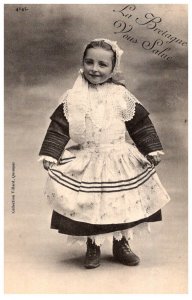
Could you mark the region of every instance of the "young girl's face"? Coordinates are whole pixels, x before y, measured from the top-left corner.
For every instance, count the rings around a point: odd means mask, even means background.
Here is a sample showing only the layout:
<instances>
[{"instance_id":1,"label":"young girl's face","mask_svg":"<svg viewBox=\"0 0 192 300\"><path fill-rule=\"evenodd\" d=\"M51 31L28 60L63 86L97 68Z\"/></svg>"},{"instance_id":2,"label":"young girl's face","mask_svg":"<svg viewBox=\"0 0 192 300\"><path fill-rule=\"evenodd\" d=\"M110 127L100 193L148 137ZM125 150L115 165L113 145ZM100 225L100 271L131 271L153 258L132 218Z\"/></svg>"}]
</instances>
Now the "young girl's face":
<instances>
[{"instance_id":1,"label":"young girl's face","mask_svg":"<svg viewBox=\"0 0 192 300\"><path fill-rule=\"evenodd\" d=\"M103 83L109 79L111 77L113 69L112 59L114 55L112 51L107 50L97 47L99 48L92 48L88 49L84 58L83 65L84 75L88 81L92 83L93 84L99 84Z\"/></svg>"}]
</instances>

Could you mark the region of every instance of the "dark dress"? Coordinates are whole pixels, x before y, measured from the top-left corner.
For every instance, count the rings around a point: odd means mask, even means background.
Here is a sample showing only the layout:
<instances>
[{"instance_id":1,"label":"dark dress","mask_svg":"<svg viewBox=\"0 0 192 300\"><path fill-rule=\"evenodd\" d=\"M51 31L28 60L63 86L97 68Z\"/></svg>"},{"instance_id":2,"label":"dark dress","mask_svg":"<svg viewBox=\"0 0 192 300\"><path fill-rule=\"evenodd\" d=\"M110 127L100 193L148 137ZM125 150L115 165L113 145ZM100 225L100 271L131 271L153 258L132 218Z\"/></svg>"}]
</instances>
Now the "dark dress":
<instances>
[{"instance_id":1,"label":"dark dress","mask_svg":"<svg viewBox=\"0 0 192 300\"><path fill-rule=\"evenodd\" d=\"M58 230L59 233L78 236L86 236L102 234L131 228L143 222L154 222L162 220L161 210L160 210L150 216L133 222L117 224L104 224L100 225L87 223L76 221L62 215L55 211L52 212L51 228ZM125 123L126 128L135 145L142 154L146 155L153 151L162 150L162 146L155 129L149 117L149 113L147 111L140 103L136 103L136 110L133 119ZM66 145L70 139L69 132L69 124L63 113L63 104L60 104L50 118L51 122L49 126L40 150L39 155L43 155L50 156L58 160L59 160L64 150Z\"/></svg>"}]
</instances>

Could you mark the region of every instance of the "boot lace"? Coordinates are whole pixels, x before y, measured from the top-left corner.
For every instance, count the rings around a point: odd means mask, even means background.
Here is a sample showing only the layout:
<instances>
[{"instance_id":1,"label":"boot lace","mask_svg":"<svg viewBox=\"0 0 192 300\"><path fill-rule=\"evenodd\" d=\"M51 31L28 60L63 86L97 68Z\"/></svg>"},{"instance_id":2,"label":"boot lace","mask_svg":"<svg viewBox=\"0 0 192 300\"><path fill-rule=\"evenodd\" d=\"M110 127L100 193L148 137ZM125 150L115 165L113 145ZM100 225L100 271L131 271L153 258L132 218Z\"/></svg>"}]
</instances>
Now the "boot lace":
<instances>
[{"instance_id":1,"label":"boot lace","mask_svg":"<svg viewBox=\"0 0 192 300\"><path fill-rule=\"evenodd\" d=\"M133 253L131 249L127 240L123 238L120 242L121 243L121 247L120 245L122 251L129 253Z\"/></svg>"},{"instance_id":2,"label":"boot lace","mask_svg":"<svg viewBox=\"0 0 192 300\"><path fill-rule=\"evenodd\" d=\"M88 258L89 257L98 255L97 254L97 249L95 248L88 248L87 253Z\"/></svg>"},{"instance_id":3,"label":"boot lace","mask_svg":"<svg viewBox=\"0 0 192 300\"><path fill-rule=\"evenodd\" d=\"M97 252L99 251L99 247L93 243L92 243L89 241L87 245L88 245L87 250L87 256L89 257L93 256L97 256Z\"/></svg>"}]
</instances>

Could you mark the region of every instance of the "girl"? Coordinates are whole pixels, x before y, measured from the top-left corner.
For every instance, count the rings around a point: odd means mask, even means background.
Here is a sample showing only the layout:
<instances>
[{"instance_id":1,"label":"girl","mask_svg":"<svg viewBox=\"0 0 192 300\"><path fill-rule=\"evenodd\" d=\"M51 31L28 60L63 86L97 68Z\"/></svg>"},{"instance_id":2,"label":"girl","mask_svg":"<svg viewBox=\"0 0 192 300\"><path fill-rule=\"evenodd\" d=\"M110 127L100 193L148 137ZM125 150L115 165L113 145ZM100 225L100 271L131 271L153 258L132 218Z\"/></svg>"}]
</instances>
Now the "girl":
<instances>
[{"instance_id":1,"label":"girl","mask_svg":"<svg viewBox=\"0 0 192 300\"><path fill-rule=\"evenodd\" d=\"M105 39L95 39L86 46L83 56L82 67L72 89L67 91L62 98L62 102L51 116L51 122L42 145L40 152L44 167L48 172L48 178L46 186L46 196L53 209L51 228L57 229L61 233L73 236L77 239L84 237L87 241L87 250L84 264L85 268L97 268L100 264L100 247L107 236L111 236L113 240L113 254L115 259L121 263L130 266L137 265L141 259L133 253L128 242L130 238L130 229L141 223L159 221L161 220L161 208L170 200L157 175L154 166L160 162L160 154L163 154L161 144L152 123L148 117L149 113L142 105L126 88L119 76L120 59L123 52L118 46L116 42ZM128 143L126 139L127 131L135 144Z\"/></svg>"}]
</instances>

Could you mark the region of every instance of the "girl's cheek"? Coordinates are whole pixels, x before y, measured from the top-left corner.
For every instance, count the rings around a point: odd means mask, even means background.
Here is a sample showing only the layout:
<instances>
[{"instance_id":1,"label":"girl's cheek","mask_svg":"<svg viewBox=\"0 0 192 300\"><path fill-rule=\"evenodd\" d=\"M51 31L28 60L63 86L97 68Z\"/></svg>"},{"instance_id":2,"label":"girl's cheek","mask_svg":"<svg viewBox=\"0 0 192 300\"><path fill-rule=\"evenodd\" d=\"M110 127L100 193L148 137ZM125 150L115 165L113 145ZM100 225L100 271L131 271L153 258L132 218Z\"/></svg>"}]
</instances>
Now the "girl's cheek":
<instances>
[{"instance_id":1,"label":"girl's cheek","mask_svg":"<svg viewBox=\"0 0 192 300\"><path fill-rule=\"evenodd\" d=\"M85 65L84 68L86 70L90 70L91 68L91 66L89 65Z\"/></svg>"}]
</instances>

